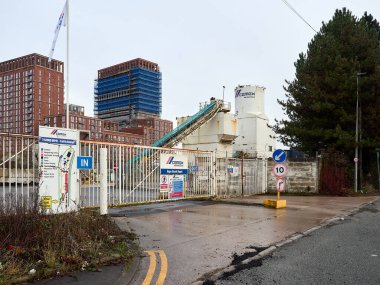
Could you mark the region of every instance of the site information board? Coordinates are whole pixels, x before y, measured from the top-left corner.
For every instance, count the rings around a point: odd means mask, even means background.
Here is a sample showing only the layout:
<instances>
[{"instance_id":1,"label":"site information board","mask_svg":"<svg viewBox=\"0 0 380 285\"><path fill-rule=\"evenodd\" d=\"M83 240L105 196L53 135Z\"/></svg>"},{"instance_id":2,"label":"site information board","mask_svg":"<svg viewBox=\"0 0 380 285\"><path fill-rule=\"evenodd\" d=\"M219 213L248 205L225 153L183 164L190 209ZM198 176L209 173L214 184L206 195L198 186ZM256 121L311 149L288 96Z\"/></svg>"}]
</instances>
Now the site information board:
<instances>
[{"instance_id":1,"label":"site information board","mask_svg":"<svg viewBox=\"0 0 380 285\"><path fill-rule=\"evenodd\" d=\"M160 159L160 192L167 192L169 198L184 198L185 182L187 181L188 167L188 159L186 155L176 154L161 154Z\"/></svg>"},{"instance_id":2,"label":"site information board","mask_svg":"<svg viewBox=\"0 0 380 285\"><path fill-rule=\"evenodd\" d=\"M39 196L41 208L48 213L58 213L74 211L78 209L79 203L79 193L78 172L76 163L76 156L78 155L79 133L77 130L39 126L39 161L40 181Z\"/></svg>"}]
</instances>

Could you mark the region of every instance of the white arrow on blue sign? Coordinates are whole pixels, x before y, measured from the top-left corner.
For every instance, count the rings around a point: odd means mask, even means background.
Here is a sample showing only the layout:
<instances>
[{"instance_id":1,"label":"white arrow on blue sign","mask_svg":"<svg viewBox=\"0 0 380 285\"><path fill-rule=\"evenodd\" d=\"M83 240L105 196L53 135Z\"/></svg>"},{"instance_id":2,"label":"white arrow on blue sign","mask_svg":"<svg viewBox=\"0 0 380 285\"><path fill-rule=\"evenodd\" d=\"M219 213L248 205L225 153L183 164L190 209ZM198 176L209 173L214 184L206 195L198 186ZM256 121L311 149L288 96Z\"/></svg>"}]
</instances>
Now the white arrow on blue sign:
<instances>
[{"instance_id":1,"label":"white arrow on blue sign","mask_svg":"<svg viewBox=\"0 0 380 285\"><path fill-rule=\"evenodd\" d=\"M78 156L77 159L77 169L84 170L89 170L93 168L93 157L89 156Z\"/></svg>"},{"instance_id":2,"label":"white arrow on blue sign","mask_svg":"<svg viewBox=\"0 0 380 285\"><path fill-rule=\"evenodd\" d=\"M274 151L272 157L274 161L280 163L285 161L286 159L286 153L285 151L281 149L278 149Z\"/></svg>"}]
</instances>

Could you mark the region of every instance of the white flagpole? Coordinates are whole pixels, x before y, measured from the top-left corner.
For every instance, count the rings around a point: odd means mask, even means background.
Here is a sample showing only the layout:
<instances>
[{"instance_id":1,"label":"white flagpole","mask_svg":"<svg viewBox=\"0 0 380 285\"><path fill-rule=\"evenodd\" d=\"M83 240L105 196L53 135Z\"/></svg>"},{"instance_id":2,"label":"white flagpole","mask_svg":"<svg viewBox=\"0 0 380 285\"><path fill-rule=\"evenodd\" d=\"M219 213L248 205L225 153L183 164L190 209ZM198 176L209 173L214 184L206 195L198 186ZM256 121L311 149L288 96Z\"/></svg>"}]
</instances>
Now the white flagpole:
<instances>
[{"instance_id":1,"label":"white flagpole","mask_svg":"<svg viewBox=\"0 0 380 285\"><path fill-rule=\"evenodd\" d=\"M66 3L66 16L67 36L67 41L66 68L66 128L70 128L70 123L69 118L70 120L69 109L69 26L70 28L69 21L69 0L67 0Z\"/></svg>"}]
</instances>

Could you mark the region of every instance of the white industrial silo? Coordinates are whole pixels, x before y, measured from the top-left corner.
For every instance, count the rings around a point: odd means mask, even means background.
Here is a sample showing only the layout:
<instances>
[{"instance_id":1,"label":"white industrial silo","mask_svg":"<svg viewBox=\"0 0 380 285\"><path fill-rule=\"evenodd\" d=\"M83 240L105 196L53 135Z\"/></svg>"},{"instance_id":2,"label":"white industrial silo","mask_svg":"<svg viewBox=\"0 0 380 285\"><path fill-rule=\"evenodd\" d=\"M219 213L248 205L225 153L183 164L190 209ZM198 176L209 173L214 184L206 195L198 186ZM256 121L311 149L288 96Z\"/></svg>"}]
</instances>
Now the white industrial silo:
<instances>
[{"instance_id":1,"label":"white industrial silo","mask_svg":"<svg viewBox=\"0 0 380 285\"><path fill-rule=\"evenodd\" d=\"M235 141L234 152L243 152L252 157L269 157L274 149L275 145L274 133L268 126L268 117L265 115L264 96L265 87L253 85L240 85L235 88L235 113L238 123L238 136Z\"/></svg>"}]
</instances>

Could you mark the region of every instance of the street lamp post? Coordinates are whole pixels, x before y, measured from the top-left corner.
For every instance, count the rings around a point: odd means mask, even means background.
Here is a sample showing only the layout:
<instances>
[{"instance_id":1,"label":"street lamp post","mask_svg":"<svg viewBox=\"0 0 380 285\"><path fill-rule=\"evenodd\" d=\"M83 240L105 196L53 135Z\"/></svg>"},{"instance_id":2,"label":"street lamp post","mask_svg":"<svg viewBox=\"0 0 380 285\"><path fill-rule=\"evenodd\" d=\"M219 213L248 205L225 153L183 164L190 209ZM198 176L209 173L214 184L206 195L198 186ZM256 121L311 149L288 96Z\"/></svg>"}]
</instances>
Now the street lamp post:
<instances>
[{"instance_id":1,"label":"street lamp post","mask_svg":"<svg viewBox=\"0 0 380 285\"><path fill-rule=\"evenodd\" d=\"M225 90L225 86L223 86L223 103L224 101L224 96Z\"/></svg>"},{"instance_id":2,"label":"street lamp post","mask_svg":"<svg viewBox=\"0 0 380 285\"><path fill-rule=\"evenodd\" d=\"M355 156L354 160L355 164L355 183L354 188L355 186L355 192L358 192L358 166L359 158L358 160L359 144L359 77L366 74L365 72L358 72L356 75L356 83L357 87L356 98L356 119L355 138Z\"/></svg>"}]
</instances>

